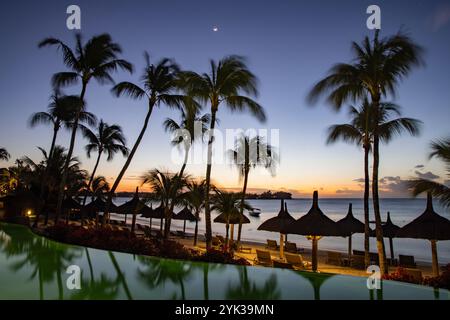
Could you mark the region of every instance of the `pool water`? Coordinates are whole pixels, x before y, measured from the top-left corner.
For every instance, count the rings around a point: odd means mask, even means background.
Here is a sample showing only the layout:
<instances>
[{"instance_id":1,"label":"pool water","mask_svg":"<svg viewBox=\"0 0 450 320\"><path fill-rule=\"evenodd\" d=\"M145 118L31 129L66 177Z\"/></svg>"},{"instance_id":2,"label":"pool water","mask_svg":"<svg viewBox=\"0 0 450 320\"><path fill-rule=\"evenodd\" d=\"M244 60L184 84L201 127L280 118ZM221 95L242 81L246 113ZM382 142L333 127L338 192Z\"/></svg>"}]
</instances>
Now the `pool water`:
<instances>
[{"instance_id":1,"label":"pool water","mask_svg":"<svg viewBox=\"0 0 450 320\"><path fill-rule=\"evenodd\" d=\"M34 234L27 228L15 225L0 223L0 299L299 299L303 300L322 299L450 299L450 291L389 281L383 281L381 290L368 290L365 278L294 271L281 269L214 264L162 259L101 250L58 243ZM73 279L66 269L72 265L80 266L81 274L80 289L69 289Z\"/></svg>"}]
</instances>

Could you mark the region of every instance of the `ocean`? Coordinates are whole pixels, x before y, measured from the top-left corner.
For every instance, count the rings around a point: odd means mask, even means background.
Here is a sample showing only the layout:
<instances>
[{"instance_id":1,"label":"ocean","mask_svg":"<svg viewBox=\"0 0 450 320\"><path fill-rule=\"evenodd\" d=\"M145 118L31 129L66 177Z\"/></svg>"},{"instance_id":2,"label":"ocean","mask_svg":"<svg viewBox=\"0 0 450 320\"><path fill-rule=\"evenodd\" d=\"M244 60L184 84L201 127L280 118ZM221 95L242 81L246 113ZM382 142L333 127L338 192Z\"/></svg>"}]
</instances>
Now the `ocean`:
<instances>
[{"instance_id":1,"label":"ocean","mask_svg":"<svg viewBox=\"0 0 450 320\"><path fill-rule=\"evenodd\" d=\"M253 207L261 209L260 217L249 216L251 223L243 225L242 232L243 240L265 243L267 238L279 241L279 233L257 231L258 226L266 220L278 214L280 207L280 200L247 200ZM380 199L380 205L382 216L382 220L385 221L389 210L393 223L401 227L410 222L424 212L426 204L426 199ZM322 211L330 218L336 221L344 217L347 213L349 203L353 203L353 213L356 218L363 222L363 199L343 199L321 198L318 203ZM431 262L431 249L429 240L415 239L394 239L394 251L397 258L398 254L413 255L417 261ZM289 213L297 219L307 212L311 208L312 199L292 199L286 201ZM319 249L347 252L348 239L340 237L324 237L319 242ZM439 263L450 263L450 241L441 241L437 242ZM300 247L311 248L311 243L304 236L294 235L288 235L288 240L294 242ZM364 234L354 234L352 246L356 250L364 250ZM450 212L445 210L435 201L434 206L436 213L450 219ZM225 234L225 225L213 223L212 229L214 234ZM172 220L172 230L183 230L183 221ZM186 232L194 232L195 223L187 221L186 226ZM205 234L204 216L199 223L199 234ZM376 253L376 246L375 239L371 237L370 250ZM129 198L117 198L113 201L119 205L129 200ZM148 225L149 219L138 217L137 222ZM385 239L387 257L390 257L389 240ZM152 223L154 227L159 226L159 220L153 219ZM122 219L125 217L112 214L113 218ZM218 213L212 212L212 220L216 217ZM127 222L131 223L132 216L128 215ZM374 220L372 208L370 220ZM237 237L237 225L234 232ZM373 223L370 228L375 228Z\"/></svg>"}]
</instances>

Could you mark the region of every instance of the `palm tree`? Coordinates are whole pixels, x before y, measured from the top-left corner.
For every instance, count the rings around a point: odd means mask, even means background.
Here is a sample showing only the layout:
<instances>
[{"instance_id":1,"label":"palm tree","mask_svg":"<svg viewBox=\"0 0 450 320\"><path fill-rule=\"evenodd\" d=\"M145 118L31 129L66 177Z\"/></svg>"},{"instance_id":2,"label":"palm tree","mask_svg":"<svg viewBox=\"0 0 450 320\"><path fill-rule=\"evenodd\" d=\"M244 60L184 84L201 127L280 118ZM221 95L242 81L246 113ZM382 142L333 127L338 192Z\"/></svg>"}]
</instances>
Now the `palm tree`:
<instances>
[{"instance_id":1,"label":"palm tree","mask_svg":"<svg viewBox=\"0 0 450 320\"><path fill-rule=\"evenodd\" d=\"M369 170L369 154L371 150L374 137L374 130L377 126L380 134L380 138L385 142L389 142L395 134L400 134L404 129L414 135L418 134L419 130L420 122L414 119L406 118L401 118L391 119L392 114L400 115L400 107L391 103L380 103L380 109L377 113L367 99L365 99L359 108L351 107L349 113L351 119L350 123L334 125L329 128L327 142L329 144L337 142L339 140L357 145L362 147L364 151L364 209L365 239L364 243L365 251L365 263L367 267L370 263L369 246L370 229L369 226L369 185L370 181ZM381 117L377 124L376 117L377 114Z\"/></svg>"},{"instance_id":2,"label":"palm tree","mask_svg":"<svg viewBox=\"0 0 450 320\"><path fill-rule=\"evenodd\" d=\"M419 179L411 181L410 185L412 188L412 192L414 196L427 192L431 192L432 196L438 198L441 204L446 208L450 208L450 188L443 184L433 181L422 179ZM446 167L447 175L450 175L450 137L445 137L447 138L431 142L431 149L432 151L429 155L430 159L435 157L443 161Z\"/></svg>"},{"instance_id":3,"label":"palm tree","mask_svg":"<svg viewBox=\"0 0 450 320\"><path fill-rule=\"evenodd\" d=\"M182 104L189 99L184 95L176 94L179 82L178 78L179 68L175 62L166 58L161 59L156 65L151 64L149 55L146 51L144 55L146 66L141 77L142 87L130 82L122 82L113 87L112 92L118 97L125 95L133 99L140 100L146 98L148 103L148 108L144 123L139 135L125 163L111 188L107 203L105 215L107 217L112 197L115 191L120 183L132 160L138 148L147 128L149 120L155 106L158 107L163 104L169 107L173 107L180 108Z\"/></svg>"},{"instance_id":4,"label":"palm tree","mask_svg":"<svg viewBox=\"0 0 450 320\"><path fill-rule=\"evenodd\" d=\"M99 199L105 200L110 189L110 188L109 184L104 176L96 176L92 181L90 187L87 191L87 193L91 195L92 199L97 198L101 198Z\"/></svg>"},{"instance_id":5,"label":"palm tree","mask_svg":"<svg viewBox=\"0 0 450 320\"><path fill-rule=\"evenodd\" d=\"M317 83L310 92L308 98L311 103L315 102L321 96L326 96L329 103L338 111L346 101L356 101L362 99L366 96L370 96L370 102L374 108L376 114L379 110L381 99L389 94L394 95L399 81L409 74L412 68L422 64L422 48L416 44L406 35L399 33L384 39L379 40L378 35L379 31L377 29L373 43L366 36L362 44L352 43L354 58L352 64L341 63L332 67L325 78ZM384 249L379 202L378 182L380 133L375 127L373 141L373 159L372 194L376 228L377 246L379 255L381 274L388 273Z\"/></svg>"},{"instance_id":6,"label":"palm tree","mask_svg":"<svg viewBox=\"0 0 450 320\"><path fill-rule=\"evenodd\" d=\"M51 97L51 103L49 104L47 112L39 112L35 113L30 117L29 124L32 128L39 124L51 124L53 127L53 134L50 149L48 153L48 157L51 158L55 145L59 129L63 126L69 129L73 124L77 112L76 108L79 98L78 96L70 95L69 96L63 95L61 96L57 89ZM96 117L91 113L82 110L79 115L79 123L84 123L90 125L95 125L96 121Z\"/></svg>"},{"instance_id":7,"label":"palm tree","mask_svg":"<svg viewBox=\"0 0 450 320\"><path fill-rule=\"evenodd\" d=\"M114 157L115 153L121 152L123 156L128 156L128 149L126 146L126 140L119 125L109 125L101 120L97 128L97 132L95 133L88 129L83 132L85 137L88 139L89 143L85 147L89 159L93 150L98 153L96 161L87 186L87 190L90 190L91 185L96 173L101 157L103 153L107 154L107 161L111 161ZM83 206L86 204L87 194L86 192L83 202Z\"/></svg>"},{"instance_id":8,"label":"palm tree","mask_svg":"<svg viewBox=\"0 0 450 320\"><path fill-rule=\"evenodd\" d=\"M85 95L88 84L92 78L96 79L100 84L109 83L114 83L110 73L120 68L131 73L133 69L130 63L122 59L117 59L118 54L122 52L120 46L112 41L111 36L107 34L103 34L93 37L83 45L81 34L75 34L76 45L74 50L60 40L55 38L47 38L39 43L39 47L51 46L55 46L63 52L64 65L72 71L56 73L51 80L55 88L78 83L76 82L81 81L82 86L73 123L70 143L67 160L59 188L55 220L57 222L61 211L69 164L69 162L72 157L79 120L80 115L85 106Z\"/></svg>"},{"instance_id":9,"label":"palm tree","mask_svg":"<svg viewBox=\"0 0 450 320\"><path fill-rule=\"evenodd\" d=\"M187 184L187 188L188 190L185 195L185 200L190 209L194 211L194 214L197 219L195 223L194 242L194 246L198 245L197 244L198 232L198 223L200 216L200 212L204 205L205 187L205 183L204 179L202 182L192 181Z\"/></svg>"},{"instance_id":10,"label":"palm tree","mask_svg":"<svg viewBox=\"0 0 450 320\"><path fill-rule=\"evenodd\" d=\"M184 197L183 192L182 192L187 183L187 178L179 175L167 172L163 172L157 169L154 169L149 171L142 176L142 184L148 184L151 186L155 199L160 201L165 210L165 218L164 237L168 239L170 232L170 227L173 209L175 205L183 203Z\"/></svg>"},{"instance_id":11,"label":"palm tree","mask_svg":"<svg viewBox=\"0 0 450 320\"><path fill-rule=\"evenodd\" d=\"M266 117L263 108L256 102L246 95L257 96L257 80L254 74L249 71L244 58L233 55L222 59L217 63L211 59L209 73L198 74L194 72L183 72L183 84L189 95L198 101L205 104L209 103L211 116L209 137L208 138L208 149L206 175L205 202L206 242L208 250L210 249L212 238L210 204L210 198L212 159L212 153L213 137L217 114L219 110L220 105L226 105L232 111L248 111L260 121L265 121Z\"/></svg>"},{"instance_id":12,"label":"palm tree","mask_svg":"<svg viewBox=\"0 0 450 320\"><path fill-rule=\"evenodd\" d=\"M244 202L246 194L249 173L252 168L256 168L258 166L262 166L270 171L273 176L275 173L275 166L279 159L278 154L275 152L273 147L265 142L263 137L259 136L250 137L250 136L242 134L236 139L234 150L229 150L230 155L233 162L239 170L239 178L244 180L242 192L242 199L240 209L240 214L243 214L244 208ZM237 243L239 244L241 238L242 226L242 220L239 221Z\"/></svg>"},{"instance_id":13,"label":"palm tree","mask_svg":"<svg viewBox=\"0 0 450 320\"><path fill-rule=\"evenodd\" d=\"M2 147L0 147L0 160L8 161L10 157L10 155L6 149Z\"/></svg>"},{"instance_id":14,"label":"palm tree","mask_svg":"<svg viewBox=\"0 0 450 320\"><path fill-rule=\"evenodd\" d=\"M193 105L187 105L181 109L181 120L178 124L175 119L167 118L163 124L165 131L176 134L175 138L172 142L173 145L182 146L184 153L184 159L183 164L178 175L182 176L186 167L188 160L189 152L192 145L198 138L203 139L203 135L207 130L207 125L210 120L209 114L206 114L200 117L199 114L200 108L195 104Z\"/></svg>"},{"instance_id":15,"label":"palm tree","mask_svg":"<svg viewBox=\"0 0 450 320\"><path fill-rule=\"evenodd\" d=\"M211 199L212 205L211 210L219 213L224 215L226 219L226 229L225 248L229 250L229 238L230 220L240 216L240 210L242 202L242 195L239 193L230 192L222 191L217 188L214 189L215 193ZM250 206L244 201L244 208L248 209Z\"/></svg>"}]
</instances>

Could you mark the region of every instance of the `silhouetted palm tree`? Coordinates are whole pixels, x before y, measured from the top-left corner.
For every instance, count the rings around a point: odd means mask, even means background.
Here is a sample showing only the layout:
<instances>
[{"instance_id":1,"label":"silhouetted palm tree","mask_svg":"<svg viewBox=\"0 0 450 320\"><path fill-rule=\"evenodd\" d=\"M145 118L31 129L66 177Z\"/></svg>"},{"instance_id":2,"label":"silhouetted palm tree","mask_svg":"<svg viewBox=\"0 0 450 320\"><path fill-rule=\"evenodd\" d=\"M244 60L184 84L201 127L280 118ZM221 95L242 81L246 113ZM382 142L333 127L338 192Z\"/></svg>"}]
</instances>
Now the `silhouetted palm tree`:
<instances>
[{"instance_id":1,"label":"silhouetted palm tree","mask_svg":"<svg viewBox=\"0 0 450 320\"><path fill-rule=\"evenodd\" d=\"M226 220L225 228L226 227L225 247L228 251L229 247L229 238L230 220L235 218L239 218L240 214L240 210L242 202L242 196L240 193L228 192L220 190L217 188L214 189L215 193L211 199L212 206L210 211L215 211L225 216ZM249 209L250 207L244 200L243 204L244 208Z\"/></svg>"},{"instance_id":2,"label":"silhouetted palm tree","mask_svg":"<svg viewBox=\"0 0 450 320\"><path fill-rule=\"evenodd\" d=\"M217 63L211 59L209 73L198 74L194 72L183 72L183 83L185 88L190 95L198 101L205 104L209 103L211 112L210 131L208 141L208 149L206 175L205 202L206 243L208 249L211 248L212 233L211 226L210 201L210 189L212 162L213 131L215 127L217 114L219 110L220 105L226 105L232 111L248 111L261 121L265 121L266 117L263 108L256 102L245 95L250 95L257 96L257 80L254 74L250 72L244 58L237 56L230 56L224 58Z\"/></svg>"},{"instance_id":3,"label":"silhouetted palm tree","mask_svg":"<svg viewBox=\"0 0 450 320\"><path fill-rule=\"evenodd\" d=\"M410 184L413 189L412 192L414 196L416 196L422 193L431 192L432 195L440 200L440 203L446 208L450 208L450 189L447 185L443 184L437 182L424 179L418 179L416 180L412 180ZM446 167L447 175L450 176L450 137L448 137L443 139L431 142L431 147L432 151L429 155L430 159L435 157L443 161Z\"/></svg>"},{"instance_id":4,"label":"silhouetted palm tree","mask_svg":"<svg viewBox=\"0 0 450 320\"><path fill-rule=\"evenodd\" d=\"M83 131L84 135L88 140L89 142L85 147L89 159L93 150L98 153L96 162L92 172L87 186L87 190L90 190L91 185L97 170L101 157L103 153L107 154L107 161L111 161L114 157L115 153L121 152L123 156L128 156L128 150L126 146L126 140L119 125L109 125L101 120L97 128L97 132L95 133L88 129ZM83 206L85 205L88 194L86 192L83 202Z\"/></svg>"},{"instance_id":5,"label":"silhouetted palm tree","mask_svg":"<svg viewBox=\"0 0 450 320\"><path fill-rule=\"evenodd\" d=\"M133 158L138 148L147 128L149 120L155 106L165 105L168 107L174 107L179 108L188 100L186 96L182 95L176 93L179 83L178 79L179 67L174 61L166 58L161 59L156 65L151 64L149 55L146 51L144 54L146 65L141 79L142 87L130 82L122 82L116 85L111 91L118 97L125 95L138 100L147 99L148 104L148 108L144 123L139 135L125 163L115 181L111 189L106 208L105 216L109 215L108 209L113 195L121 181Z\"/></svg>"},{"instance_id":6,"label":"silhouetted palm tree","mask_svg":"<svg viewBox=\"0 0 450 320\"><path fill-rule=\"evenodd\" d=\"M55 46L62 51L63 55L64 63L70 71L57 73L53 76L52 81L55 88L72 84L76 84L80 80L82 85L77 106L77 112L74 118L70 143L67 159L71 159L75 143L76 133L78 128L79 116L85 106L85 95L88 84L92 78L96 79L100 84L109 83L114 83L110 73L120 68L127 71L132 72L132 65L128 62L122 59L117 59L117 55L122 52L120 46L112 41L111 36L107 34L103 34L93 37L83 45L81 34L76 34L76 45L74 50L59 39L51 38L45 39L39 43L39 47L50 46ZM69 162L66 162L61 183L59 187L57 207L56 210L55 223L57 222L61 212Z\"/></svg>"},{"instance_id":7,"label":"silhouetted palm tree","mask_svg":"<svg viewBox=\"0 0 450 320\"><path fill-rule=\"evenodd\" d=\"M53 134L50 148L48 153L48 157L51 158L55 145L59 129L63 126L70 129L75 119L77 113L77 109L76 107L79 100L78 96L70 95L69 96L61 95L56 89L51 98L51 103L49 104L47 112L38 112L31 115L29 122L30 127L34 127L39 124L51 124L53 127ZM79 115L79 124L83 123L89 125L95 125L96 119L95 115L86 111L82 110Z\"/></svg>"},{"instance_id":8,"label":"silhouetted palm tree","mask_svg":"<svg viewBox=\"0 0 450 320\"><path fill-rule=\"evenodd\" d=\"M183 203L184 195L183 190L187 183L187 178L179 175L167 172L163 172L157 169L154 169L149 171L142 176L142 184L149 184L151 187L153 192L154 198L160 201L165 211L165 221L164 236L167 240L170 234L170 228L173 209L175 205Z\"/></svg>"},{"instance_id":9,"label":"silhouetted palm tree","mask_svg":"<svg viewBox=\"0 0 450 320\"><path fill-rule=\"evenodd\" d=\"M10 155L6 149L2 147L0 147L0 160L8 161L10 157Z\"/></svg>"},{"instance_id":10,"label":"silhouetted palm tree","mask_svg":"<svg viewBox=\"0 0 450 320\"><path fill-rule=\"evenodd\" d=\"M243 214L244 208L244 202L246 194L249 173L252 168L256 168L257 166L261 166L269 170L273 176L275 173L275 167L278 162L279 158L273 147L265 142L263 137L259 136L250 137L250 136L242 134L236 139L234 150L229 150L233 163L239 168L239 178L244 180L242 192L242 199L240 209L240 214ZM237 245L240 242L242 229L242 221L240 221L238 229Z\"/></svg>"},{"instance_id":11,"label":"silhouetted palm tree","mask_svg":"<svg viewBox=\"0 0 450 320\"><path fill-rule=\"evenodd\" d=\"M198 245L197 244L198 232L198 223L200 216L200 212L204 205L205 187L205 180L198 182L194 181L188 182L187 187L188 191L185 194L185 200L190 209L194 211L195 218L197 218L195 222L194 241L194 246Z\"/></svg>"},{"instance_id":12,"label":"silhouetted palm tree","mask_svg":"<svg viewBox=\"0 0 450 320\"><path fill-rule=\"evenodd\" d=\"M184 154L184 159L183 164L178 175L182 176L186 167L191 146L198 139L203 139L203 135L207 130L207 125L210 120L209 114L206 114L200 117L199 114L200 108L195 104L191 105L187 105L181 109L181 120L178 124L175 119L168 118L163 122L164 129L168 132L176 134L175 140L172 140L172 144L182 147Z\"/></svg>"},{"instance_id":13,"label":"silhouetted palm tree","mask_svg":"<svg viewBox=\"0 0 450 320\"><path fill-rule=\"evenodd\" d=\"M369 226L369 183L370 179L369 172L369 154L372 148L375 128L378 128L381 140L388 143L395 134L400 134L404 129L414 135L418 134L419 130L420 122L414 119L406 118L401 118L391 119L392 114L400 115L400 107L391 103L380 103L379 111L376 112L367 99L364 99L363 103L360 108L351 107L349 112L351 119L350 124L344 124L334 125L329 128L327 143L334 143L339 140L355 144L362 147L364 151L364 178L365 182L364 195L364 207L365 239L364 243L365 251L365 263L367 267L370 263L369 246L370 229ZM379 121L375 120L378 115L380 117Z\"/></svg>"},{"instance_id":14,"label":"silhouetted palm tree","mask_svg":"<svg viewBox=\"0 0 450 320\"><path fill-rule=\"evenodd\" d=\"M409 74L413 67L422 64L422 48L416 44L407 36L400 33L381 40L377 39L379 31L377 29L373 43L366 36L361 45L353 41L352 46L354 57L352 64L340 63L331 68L327 76L313 87L308 97L310 102L316 101L318 97L326 95L329 103L338 110L347 101L356 101L369 96L374 109L378 112L382 98L390 94L394 95L399 81ZM373 142L373 159L372 194L375 217L377 245L380 261L381 274L388 273L385 255L381 225L381 217L379 204L378 180L380 135L377 128L375 128Z\"/></svg>"}]
</instances>

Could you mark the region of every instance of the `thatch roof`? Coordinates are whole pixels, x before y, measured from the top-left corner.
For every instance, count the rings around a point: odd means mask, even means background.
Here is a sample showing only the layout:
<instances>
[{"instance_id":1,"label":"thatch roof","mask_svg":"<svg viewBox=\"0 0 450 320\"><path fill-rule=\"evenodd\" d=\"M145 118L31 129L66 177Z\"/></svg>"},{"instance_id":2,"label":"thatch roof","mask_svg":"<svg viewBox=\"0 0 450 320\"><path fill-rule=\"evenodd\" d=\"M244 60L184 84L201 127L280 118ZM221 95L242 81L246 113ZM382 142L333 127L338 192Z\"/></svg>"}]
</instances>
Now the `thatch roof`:
<instances>
[{"instance_id":1,"label":"thatch roof","mask_svg":"<svg viewBox=\"0 0 450 320\"><path fill-rule=\"evenodd\" d=\"M150 214L152 215L151 217L153 218L157 218L162 219L160 218L165 218L165 208L161 202L161 205L154 209L152 209L152 213L151 211L147 211L147 214L150 215ZM174 216L173 210L171 214L172 216ZM151 216L147 216L149 219L150 217ZM144 208L143 211L145 210Z\"/></svg>"},{"instance_id":2,"label":"thatch roof","mask_svg":"<svg viewBox=\"0 0 450 320\"><path fill-rule=\"evenodd\" d=\"M157 217L155 212L151 205L149 208L146 204L144 207L139 210L139 214L144 218L160 218L158 217Z\"/></svg>"},{"instance_id":3,"label":"thatch roof","mask_svg":"<svg viewBox=\"0 0 450 320\"><path fill-rule=\"evenodd\" d=\"M418 239L439 240L450 240L450 220L447 219L441 216L434 211L432 203L432 197L430 193L427 196L427 205L426 209L420 216L397 231L396 237L403 238L414 238Z\"/></svg>"},{"instance_id":4,"label":"thatch roof","mask_svg":"<svg viewBox=\"0 0 450 320\"><path fill-rule=\"evenodd\" d=\"M239 224L239 221L240 219L242 224L246 224L250 223L250 220L245 215L239 213L231 216L228 223L231 224ZM226 224L227 222L227 218L226 214L223 213L219 215L214 219L215 224L216 223L221 223Z\"/></svg>"},{"instance_id":5,"label":"thatch roof","mask_svg":"<svg viewBox=\"0 0 450 320\"><path fill-rule=\"evenodd\" d=\"M348 212L346 216L340 220L336 222L339 228L342 233L347 235L348 236L352 235L354 233L364 233L365 231L365 224L360 221L353 216L352 207L352 203L350 203L349 206Z\"/></svg>"},{"instance_id":6,"label":"thatch roof","mask_svg":"<svg viewBox=\"0 0 450 320\"><path fill-rule=\"evenodd\" d=\"M390 216L390 212L387 213L387 218L386 222L382 225L383 237L390 238L394 238L400 228L400 227L392 223Z\"/></svg>"},{"instance_id":7,"label":"thatch roof","mask_svg":"<svg viewBox=\"0 0 450 320\"><path fill-rule=\"evenodd\" d=\"M173 218L175 220L182 220L195 221L197 220L194 214L186 207L184 207L181 211L174 215Z\"/></svg>"},{"instance_id":8,"label":"thatch roof","mask_svg":"<svg viewBox=\"0 0 450 320\"><path fill-rule=\"evenodd\" d=\"M296 234L308 236L346 236L340 230L336 222L327 217L320 209L318 205L318 192L314 190L313 199L313 203L311 208L308 213L303 216L288 226L285 230L287 234Z\"/></svg>"},{"instance_id":9,"label":"thatch roof","mask_svg":"<svg viewBox=\"0 0 450 320\"><path fill-rule=\"evenodd\" d=\"M104 212L106 209L106 202L104 201L100 198L96 198L95 200L84 206L84 209L87 211L100 212ZM117 206L113 203L110 204L109 211L111 213L115 213L119 210L117 210Z\"/></svg>"},{"instance_id":10,"label":"thatch roof","mask_svg":"<svg viewBox=\"0 0 450 320\"><path fill-rule=\"evenodd\" d=\"M145 202L141 201L139 198L138 194L136 193L133 197L132 199L117 207L117 213L122 214L132 214L136 211L138 212L141 210L146 206Z\"/></svg>"},{"instance_id":11,"label":"thatch roof","mask_svg":"<svg viewBox=\"0 0 450 320\"><path fill-rule=\"evenodd\" d=\"M271 218L265 221L259 226L257 230L261 230L275 232L283 233L287 226L292 223L295 222L295 218L292 217L287 210L287 206L283 199L281 201L281 207L279 212L277 216Z\"/></svg>"}]
</instances>

